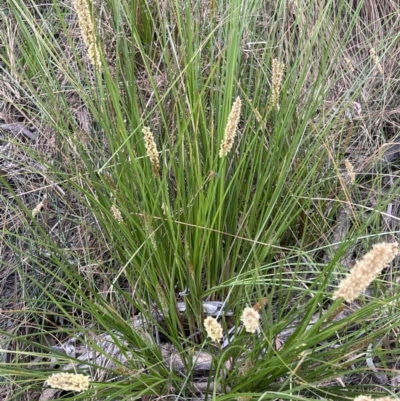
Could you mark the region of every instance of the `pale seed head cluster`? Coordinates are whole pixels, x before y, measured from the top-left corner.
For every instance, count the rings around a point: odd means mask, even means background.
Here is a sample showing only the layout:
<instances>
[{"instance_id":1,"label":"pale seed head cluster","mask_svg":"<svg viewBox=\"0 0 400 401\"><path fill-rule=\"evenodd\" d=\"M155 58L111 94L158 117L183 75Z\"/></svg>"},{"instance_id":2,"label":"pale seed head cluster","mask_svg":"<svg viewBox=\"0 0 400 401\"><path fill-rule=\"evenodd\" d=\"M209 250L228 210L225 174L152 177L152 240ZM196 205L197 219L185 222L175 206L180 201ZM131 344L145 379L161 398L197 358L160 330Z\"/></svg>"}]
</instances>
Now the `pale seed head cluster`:
<instances>
[{"instance_id":1,"label":"pale seed head cluster","mask_svg":"<svg viewBox=\"0 0 400 401\"><path fill-rule=\"evenodd\" d=\"M376 398L372 398L371 396L366 395L364 396L359 396L355 398L354 397L354 401L395 401L395 398L387 397Z\"/></svg>"},{"instance_id":2,"label":"pale seed head cluster","mask_svg":"<svg viewBox=\"0 0 400 401\"><path fill-rule=\"evenodd\" d=\"M247 333L254 333L258 329L260 325L260 315L258 311L250 307L246 307L243 311L240 320L243 324ZM223 331L222 327L215 318L208 316L204 321L204 326L206 330L208 336L214 341L219 342L223 337Z\"/></svg>"},{"instance_id":3,"label":"pale seed head cluster","mask_svg":"<svg viewBox=\"0 0 400 401\"><path fill-rule=\"evenodd\" d=\"M153 134L150 129L150 128L145 126L142 130L143 134L144 141L146 149L147 155L149 157L152 167L152 171L155 178L159 178L160 176L160 165L158 153L156 143Z\"/></svg>"},{"instance_id":4,"label":"pale seed head cluster","mask_svg":"<svg viewBox=\"0 0 400 401\"><path fill-rule=\"evenodd\" d=\"M33 218L43 209L45 202L47 198L47 194L44 194L42 201L32 210L32 216Z\"/></svg>"},{"instance_id":5,"label":"pale seed head cluster","mask_svg":"<svg viewBox=\"0 0 400 401\"><path fill-rule=\"evenodd\" d=\"M240 319L244 326L246 331L250 333L254 333L256 331L260 324L260 316L259 312L255 310L256 309L250 307L246 307L243 311L242 315Z\"/></svg>"},{"instance_id":6,"label":"pale seed head cluster","mask_svg":"<svg viewBox=\"0 0 400 401\"><path fill-rule=\"evenodd\" d=\"M223 331L222 327L214 317L208 316L204 321L204 326L206 330L207 334L207 336L211 338L212 341L219 342L223 337Z\"/></svg>"},{"instance_id":7,"label":"pale seed head cluster","mask_svg":"<svg viewBox=\"0 0 400 401\"><path fill-rule=\"evenodd\" d=\"M354 168L351 162L347 159L345 160L345 164L348 176L350 180L350 183L353 184L355 183L356 176L355 175Z\"/></svg>"},{"instance_id":8,"label":"pale seed head cluster","mask_svg":"<svg viewBox=\"0 0 400 401\"><path fill-rule=\"evenodd\" d=\"M279 62L277 59L273 59L272 62L271 95L270 94L269 104L271 108L275 108L279 111L279 100L284 70L284 63Z\"/></svg>"},{"instance_id":9,"label":"pale seed head cluster","mask_svg":"<svg viewBox=\"0 0 400 401\"><path fill-rule=\"evenodd\" d=\"M123 218L121 213L117 206L114 203L111 207L111 211L113 215L113 216L118 223L123 223Z\"/></svg>"},{"instance_id":10,"label":"pale seed head cluster","mask_svg":"<svg viewBox=\"0 0 400 401\"><path fill-rule=\"evenodd\" d=\"M370 50L370 54L373 61L379 72L379 73L383 75L383 71L384 73L382 66L379 61L379 59L374 48L371 48Z\"/></svg>"},{"instance_id":11,"label":"pale seed head cluster","mask_svg":"<svg viewBox=\"0 0 400 401\"><path fill-rule=\"evenodd\" d=\"M236 134L239 122L241 109L241 101L240 97L237 97L234 103L230 112L225 130L224 137L221 143L219 154L219 158L225 157L229 153L232 148Z\"/></svg>"},{"instance_id":12,"label":"pale seed head cluster","mask_svg":"<svg viewBox=\"0 0 400 401\"><path fill-rule=\"evenodd\" d=\"M162 211L164 216L168 216L169 214L169 209L168 205L163 202L161 206Z\"/></svg>"},{"instance_id":13,"label":"pale seed head cluster","mask_svg":"<svg viewBox=\"0 0 400 401\"><path fill-rule=\"evenodd\" d=\"M89 0L73 0L74 7L77 13L80 28L83 38L88 50L88 54L90 59L95 68L99 71L101 70L101 63L99 47L96 41L95 26L91 14L88 3Z\"/></svg>"},{"instance_id":14,"label":"pale seed head cluster","mask_svg":"<svg viewBox=\"0 0 400 401\"><path fill-rule=\"evenodd\" d=\"M74 391L81 392L87 390L89 387L89 377L85 375L81 374L63 373L55 373L47 379L47 383L51 388L64 390L67 391Z\"/></svg>"},{"instance_id":15,"label":"pale seed head cluster","mask_svg":"<svg viewBox=\"0 0 400 401\"><path fill-rule=\"evenodd\" d=\"M355 71L354 67L351 60L347 57L344 57L344 59L347 65L349 71L352 73Z\"/></svg>"},{"instance_id":16,"label":"pale seed head cluster","mask_svg":"<svg viewBox=\"0 0 400 401\"><path fill-rule=\"evenodd\" d=\"M372 249L359 261L357 261L351 272L339 285L337 291L333 294L333 299L342 298L347 301L352 301L361 293L365 290L368 286L387 265L395 258L398 253L398 243L379 243L374 245Z\"/></svg>"}]
</instances>

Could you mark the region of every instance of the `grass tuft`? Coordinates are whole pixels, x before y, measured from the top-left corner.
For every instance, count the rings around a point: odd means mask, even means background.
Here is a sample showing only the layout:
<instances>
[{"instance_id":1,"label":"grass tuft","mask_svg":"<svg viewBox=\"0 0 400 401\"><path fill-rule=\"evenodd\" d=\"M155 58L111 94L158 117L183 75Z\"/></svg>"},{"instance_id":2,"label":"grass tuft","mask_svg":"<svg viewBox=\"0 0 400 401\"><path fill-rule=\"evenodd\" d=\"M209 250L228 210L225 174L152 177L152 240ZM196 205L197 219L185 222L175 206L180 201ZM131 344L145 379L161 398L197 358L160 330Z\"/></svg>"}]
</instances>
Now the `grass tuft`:
<instances>
[{"instance_id":1,"label":"grass tuft","mask_svg":"<svg viewBox=\"0 0 400 401\"><path fill-rule=\"evenodd\" d=\"M9 0L0 12L0 122L0 196L1 250L0 357L1 395L8 400L155 400L160 399L277 400L389 398L397 384L399 302L396 265L399 226L398 97L399 6L391 2L303 1L152 1L51 1L43 5L31 0ZM71 386L43 387L55 377L65 378ZM343 289L351 279L351 294Z\"/></svg>"}]
</instances>

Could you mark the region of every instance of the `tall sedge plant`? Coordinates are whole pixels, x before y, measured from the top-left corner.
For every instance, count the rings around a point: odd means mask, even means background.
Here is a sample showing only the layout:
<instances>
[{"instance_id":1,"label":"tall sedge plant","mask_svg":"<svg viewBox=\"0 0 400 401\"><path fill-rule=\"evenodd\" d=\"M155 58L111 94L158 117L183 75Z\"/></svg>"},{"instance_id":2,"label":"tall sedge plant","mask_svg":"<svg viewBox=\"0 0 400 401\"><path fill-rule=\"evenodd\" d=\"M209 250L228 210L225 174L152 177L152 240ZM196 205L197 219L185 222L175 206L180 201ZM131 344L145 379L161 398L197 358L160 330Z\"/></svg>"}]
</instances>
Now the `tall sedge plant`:
<instances>
[{"instance_id":1,"label":"tall sedge plant","mask_svg":"<svg viewBox=\"0 0 400 401\"><path fill-rule=\"evenodd\" d=\"M16 212L21 209L37 220L25 220L24 241L46 250L49 261L36 252L21 251L16 244L21 235L7 229L7 246L30 263L37 275L28 275L21 264L14 269L40 295L27 298L23 321L35 320L36 332L10 335L18 347L0 371L20 386L33 376L37 387L49 378L48 367L31 372L30 357L45 357L55 349L35 342L37 336L81 333L81 341L112 362L106 368L97 360L90 363L95 374L87 384L88 371L74 356L57 354L60 368L74 362L84 374L84 378L65 373L61 379L84 391L73 399L177 396L186 398L195 393L196 351L208 354L211 366L204 395L210 399L285 399L319 397L336 399L364 394L365 389L355 385L345 392L331 383L351 370L355 374L369 371L365 364L366 347L373 343L375 355L383 355L376 345L396 324L398 312L386 313L386 308L398 302L396 293L384 299L360 301L360 309L344 317L338 315L344 301L356 298L340 285L332 303L332 273L351 242L365 234L370 222L358 219L364 210L354 212L358 223L351 227L332 261L324 264L321 255L329 245L332 219L330 203L344 198L333 155L343 130L343 113L353 99L344 95L331 110L325 107L329 93L344 74L335 70L360 15L344 2L327 2L323 7L312 0L307 8L283 2L211 2L209 9L185 1L163 2L139 1L134 8L127 0L105 2L100 10L94 2L75 3L75 11L55 2L46 14L35 4L12 0L8 11L18 27L17 58L10 60L11 45L1 36L6 53L1 52L1 73L31 99L35 118L53 129L59 145L58 161L28 150L31 156L46 166L56 184L75 194L78 202L88 208L88 222L79 214L83 230L93 230L102 250L93 260L88 243L86 257L60 246L40 219L42 209L29 208L20 200L13 207ZM90 120L89 140L83 141L68 95L72 92ZM183 371L172 371L162 352L161 342L172 346L184 366ZM94 341L105 333L126 358L124 363ZM66 328L48 328L43 322L43 309L68 322ZM221 301L225 311L214 317L204 315L204 301ZM68 24L71 12L78 11L85 8L85 18L75 16L82 35L78 40ZM370 79L370 73L364 69L348 89L355 94ZM395 245L387 245L391 255L382 258L382 268L395 257ZM54 31L62 34L69 52L59 44ZM360 260L354 270L355 274L368 264ZM105 45L107 32L114 33L110 46ZM178 313L178 302L184 302L185 314ZM386 253L377 244L371 253ZM139 319L144 319L141 329L132 324ZM92 275L88 266L101 265ZM77 45L83 39L85 53ZM46 22L57 15L54 25ZM49 383L57 384L57 375Z\"/></svg>"}]
</instances>

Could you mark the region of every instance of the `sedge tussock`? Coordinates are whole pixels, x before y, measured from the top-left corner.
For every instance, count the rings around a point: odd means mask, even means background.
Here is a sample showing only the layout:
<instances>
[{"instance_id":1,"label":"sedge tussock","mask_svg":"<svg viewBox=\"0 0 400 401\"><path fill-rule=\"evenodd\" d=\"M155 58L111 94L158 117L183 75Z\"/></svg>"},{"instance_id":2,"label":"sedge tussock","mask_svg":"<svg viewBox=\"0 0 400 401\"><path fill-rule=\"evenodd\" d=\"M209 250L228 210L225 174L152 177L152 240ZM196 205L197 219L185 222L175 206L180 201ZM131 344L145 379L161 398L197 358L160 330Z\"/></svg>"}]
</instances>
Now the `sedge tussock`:
<instances>
[{"instance_id":1,"label":"sedge tussock","mask_svg":"<svg viewBox=\"0 0 400 401\"><path fill-rule=\"evenodd\" d=\"M225 130L224 137L220 147L219 156L221 158L227 156L231 149L233 145L239 123L241 107L241 101L240 97L237 97L234 103L230 112Z\"/></svg>"},{"instance_id":2,"label":"sedge tussock","mask_svg":"<svg viewBox=\"0 0 400 401\"><path fill-rule=\"evenodd\" d=\"M59 389L67 391L74 391L81 392L87 390L89 387L89 377L85 375L81 374L63 373L55 373L47 379L47 384L52 388Z\"/></svg>"},{"instance_id":3,"label":"sedge tussock","mask_svg":"<svg viewBox=\"0 0 400 401\"><path fill-rule=\"evenodd\" d=\"M365 290L368 286L387 265L395 258L398 253L398 243L383 243L374 244L373 247L361 260L357 261L351 272L342 280L333 296L334 299L340 298L344 298L345 301L352 301Z\"/></svg>"},{"instance_id":4,"label":"sedge tussock","mask_svg":"<svg viewBox=\"0 0 400 401\"><path fill-rule=\"evenodd\" d=\"M95 68L99 71L101 70L101 63L99 47L96 41L95 26L91 14L89 7L88 0L74 0L73 2L78 18L79 25L82 35L84 41L88 50L88 54L91 61Z\"/></svg>"},{"instance_id":5,"label":"sedge tussock","mask_svg":"<svg viewBox=\"0 0 400 401\"><path fill-rule=\"evenodd\" d=\"M145 145L148 158L149 158L152 166L152 171L155 178L159 178L160 176L160 165L157 147L156 144L153 134L150 129L150 128L145 126L142 130Z\"/></svg>"},{"instance_id":6,"label":"sedge tussock","mask_svg":"<svg viewBox=\"0 0 400 401\"><path fill-rule=\"evenodd\" d=\"M207 334L207 336L211 338L212 341L219 342L223 337L223 331L222 327L215 318L214 318L210 316L204 320L204 326L206 330Z\"/></svg>"},{"instance_id":7,"label":"sedge tussock","mask_svg":"<svg viewBox=\"0 0 400 401\"><path fill-rule=\"evenodd\" d=\"M243 311L242 315L240 319L244 326L247 332L252 333L256 331L259 326L260 315L254 308L246 307Z\"/></svg>"}]
</instances>

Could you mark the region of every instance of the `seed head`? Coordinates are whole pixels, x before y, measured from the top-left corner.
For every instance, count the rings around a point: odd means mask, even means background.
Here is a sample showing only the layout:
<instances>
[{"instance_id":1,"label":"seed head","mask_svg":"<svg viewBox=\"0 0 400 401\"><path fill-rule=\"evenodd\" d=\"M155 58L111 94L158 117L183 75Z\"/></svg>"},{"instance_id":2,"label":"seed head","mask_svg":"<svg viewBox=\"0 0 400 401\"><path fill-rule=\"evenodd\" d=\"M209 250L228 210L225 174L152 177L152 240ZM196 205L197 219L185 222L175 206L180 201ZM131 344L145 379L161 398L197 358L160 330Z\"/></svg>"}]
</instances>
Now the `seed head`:
<instances>
[{"instance_id":1,"label":"seed head","mask_svg":"<svg viewBox=\"0 0 400 401\"><path fill-rule=\"evenodd\" d=\"M220 158L227 156L231 149L236 135L237 128L239 123L241 107L241 101L240 97L237 97L234 103L230 112L225 130L223 141L221 143L220 150L219 154Z\"/></svg>"},{"instance_id":2,"label":"seed head","mask_svg":"<svg viewBox=\"0 0 400 401\"><path fill-rule=\"evenodd\" d=\"M359 261L358 260L349 275L339 284L338 289L333 296L334 299L343 298L347 301L353 301L359 294L365 290L368 286L387 265L395 258L398 253L398 243L379 243L374 245L372 249Z\"/></svg>"},{"instance_id":3,"label":"seed head","mask_svg":"<svg viewBox=\"0 0 400 401\"><path fill-rule=\"evenodd\" d=\"M377 56L374 48L371 48L370 50L370 54L372 59L380 74L383 75L384 72L382 66L379 61L379 57Z\"/></svg>"},{"instance_id":4,"label":"seed head","mask_svg":"<svg viewBox=\"0 0 400 401\"><path fill-rule=\"evenodd\" d=\"M354 397L354 401L395 401L395 399L390 397L385 397L377 398L373 399L372 397L367 395L362 395L364 396L359 396L355 398Z\"/></svg>"},{"instance_id":5,"label":"seed head","mask_svg":"<svg viewBox=\"0 0 400 401\"><path fill-rule=\"evenodd\" d=\"M43 209L44 205L45 202L47 198L47 194L44 194L42 201L36 206L34 208L32 211L32 217L34 217Z\"/></svg>"},{"instance_id":6,"label":"seed head","mask_svg":"<svg viewBox=\"0 0 400 401\"><path fill-rule=\"evenodd\" d=\"M354 168L351 162L347 159L345 160L345 164L348 176L351 184L354 184L355 182L356 177L354 172Z\"/></svg>"},{"instance_id":7,"label":"seed head","mask_svg":"<svg viewBox=\"0 0 400 401\"><path fill-rule=\"evenodd\" d=\"M88 54L90 59L92 63L96 69L101 70L101 64L99 47L96 42L95 27L91 14L88 3L89 0L73 0L74 7L77 13L80 28L83 38L88 50Z\"/></svg>"},{"instance_id":8,"label":"seed head","mask_svg":"<svg viewBox=\"0 0 400 401\"><path fill-rule=\"evenodd\" d=\"M118 223L123 223L123 218L120 211L116 205L114 203L111 207L111 211L115 219Z\"/></svg>"},{"instance_id":9,"label":"seed head","mask_svg":"<svg viewBox=\"0 0 400 401\"><path fill-rule=\"evenodd\" d=\"M55 373L47 379L48 385L53 388L58 389L69 391L75 391L79 392L87 390L89 387L89 377L85 375L81 374L61 373Z\"/></svg>"},{"instance_id":10,"label":"seed head","mask_svg":"<svg viewBox=\"0 0 400 401\"><path fill-rule=\"evenodd\" d=\"M150 128L145 126L142 130L144 139L145 147L146 147L147 155L149 158L152 165L152 168L153 174L155 178L159 178L160 176L160 165L157 148L154 137L150 129Z\"/></svg>"},{"instance_id":11,"label":"seed head","mask_svg":"<svg viewBox=\"0 0 400 401\"><path fill-rule=\"evenodd\" d=\"M279 100L284 69L284 63L279 62L277 59L273 59L272 64L271 94L269 102L270 102L270 106L271 108L275 108L279 110Z\"/></svg>"},{"instance_id":12,"label":"seed head","mask_svg":"<svg viewBox=\"0 0 400 401\"><path fill-rule=\"evenodd\" d=\"M215 318L208 316L204 321L204 326L206 330L208 337L210 337L212 341L219 342L223 337L223 331L222 327L217 321Z\"/></svg>"},{"instance_id":13,"label":"seed head","mask_svg":"<svg viewBox=\"0 0 400 401\"><path fill-rule=\"evenodd\" d=\"M259 326L260 315L257 311L252 308L248 307L246 307L243 311L242 315L240 319L244 326L247 332L252 333L254 333Z\"/></svg>"},{"instance_id":14,"label":"seed head","mask_svg":"<svg viewBox=\"0 0 400 401\"><path fill-rule=\"evenodd\" d=\"M353 65L351 59L347 58L349 57L344 57L344 59L350 72L353 73L355 70Z\"/></svg>"}]
</instances>

